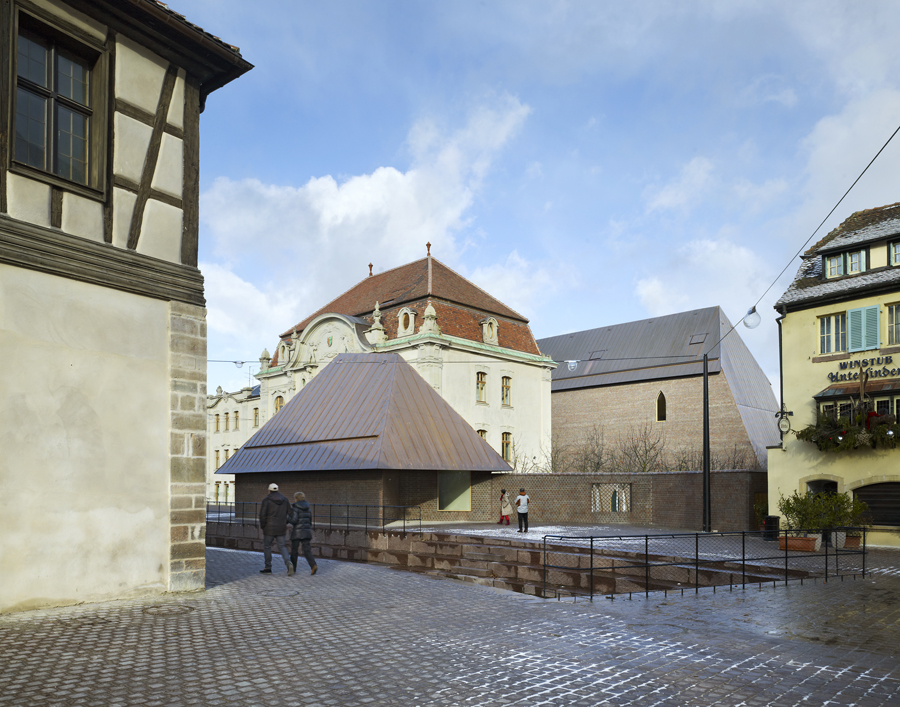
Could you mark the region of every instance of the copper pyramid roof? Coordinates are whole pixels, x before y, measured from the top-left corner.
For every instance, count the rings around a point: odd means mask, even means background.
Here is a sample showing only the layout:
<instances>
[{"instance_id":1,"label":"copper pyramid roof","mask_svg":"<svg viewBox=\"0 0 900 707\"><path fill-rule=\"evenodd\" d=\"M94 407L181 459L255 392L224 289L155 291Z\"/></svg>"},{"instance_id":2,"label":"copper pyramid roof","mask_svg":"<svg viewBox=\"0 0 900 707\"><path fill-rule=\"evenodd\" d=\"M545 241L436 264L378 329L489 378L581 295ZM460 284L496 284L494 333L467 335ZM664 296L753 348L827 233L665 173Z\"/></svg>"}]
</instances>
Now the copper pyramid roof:
<instances>
[{"instance_id":1,"label":"copper pyramid roof","mask_svg":"<svg viewBox=\"0 0 900 707\"><path fill-rule=\"evenodd\" d=\"M300 471L392 470L437 470L510 471L510 467L422 377L397 354L339 354L323 369L217 471L224 474Z\"/></svg>"}]
</instances>

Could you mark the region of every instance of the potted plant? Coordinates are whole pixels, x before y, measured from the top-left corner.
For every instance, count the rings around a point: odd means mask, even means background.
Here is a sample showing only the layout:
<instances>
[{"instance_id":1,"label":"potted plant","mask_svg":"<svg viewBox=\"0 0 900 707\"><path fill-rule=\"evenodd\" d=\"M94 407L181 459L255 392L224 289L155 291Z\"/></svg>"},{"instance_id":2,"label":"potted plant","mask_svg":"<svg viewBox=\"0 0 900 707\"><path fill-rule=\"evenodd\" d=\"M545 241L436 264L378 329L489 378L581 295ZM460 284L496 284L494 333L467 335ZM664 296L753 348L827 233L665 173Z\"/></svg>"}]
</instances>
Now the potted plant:
<instances>
[{"instance_id":1,"label":"potted plant","mask_svg":"<svg viewBox=\"0 0 900 707\"><path fill-rule=\"evenodd\" d=\"M854 547L859 547L862 534L860 530L846 530L850 528L860 528L870 524L868 520L869 513L868 504L857 499L849 493L834 494L829 497L830 504L828 508L827 526L838 529L834 531L832 537L835 548Z\"/></svg>"},{"instance_id":2,"label":"potted plant","mask_svg":"<svg viewBox=\"0 0 900 707\"><path fill-rule=\"evenodd\" d=\"M788 497L780 497L778 507L787 524L789 532L779 538L780 549L808 551L818 551L821 546L822 537L821 533L809 533L810 530L822 528L825 512L823 494L800 493L796 491Z\"/></svg>"}]
</instances>

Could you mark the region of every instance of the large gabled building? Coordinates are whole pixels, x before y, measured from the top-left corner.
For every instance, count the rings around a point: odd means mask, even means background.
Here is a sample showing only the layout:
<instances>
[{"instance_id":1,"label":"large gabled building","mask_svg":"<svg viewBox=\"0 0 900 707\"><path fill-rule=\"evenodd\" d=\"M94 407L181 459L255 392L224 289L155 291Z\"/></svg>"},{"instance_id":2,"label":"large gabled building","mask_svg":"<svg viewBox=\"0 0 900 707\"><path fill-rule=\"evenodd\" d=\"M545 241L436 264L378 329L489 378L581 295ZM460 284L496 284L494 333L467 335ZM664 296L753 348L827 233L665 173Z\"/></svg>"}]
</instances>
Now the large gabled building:
<instances>
[{"instance_id":1,"label":"large gabled building","mask_svg":"<svg viewBox=\"0 0 900 707\"><path fill-rule=\"evenodd\" d=\"M550 377L556 363L542 354L530 330L528 320L430 255L429 245L426 257L390 270L369 276L280 335L274 353L262 352L257 388L231 393L219 391L207 399L210 448L208 467L208 496L215 498L217 481L219 497L233 498L233 493L225 489L234 479L214 473L239 447L340 353L396 353L409 363L480 436L517 470L529 470L541 465L551 445Z\"/></svg>"},{"instance_id":2,"label":"large gabled building","mask_svg":"<svg viewBox=\"0 0 900 707\"><path fill-rule=\"evenodd\" d=\"M783 424L792 428L769 453L769 505L794 492L820 491L851 492L871 506L875 531L870 541L880 544L900 545L900 450L895 449L900 432L895 420L900 416L900 203L854 213L804 254L796 276L775 307L780 315L781 334L782 398L786 415ZM799 439L795 433L804 430L808 439Z\"/></svg>"},{"instance_id":3,"label":"large gabled building","mask_svg":"<svg viewBox=\"0 0 900 707\"><path fill-rule=\"evenodd\" d=\"M552 374L552 409L556 447L574 453L601 436L609 451L637 438L661 440L664 449L659 461L665 468L700 469L703 437L703 354L708 356L710 444L714 468L765 468L767 447L779 439L774 414L779 409L769 381L719 306L707 308L560 335L538 341L541 351L562 363Z\"/></svg>"}]
</instances>

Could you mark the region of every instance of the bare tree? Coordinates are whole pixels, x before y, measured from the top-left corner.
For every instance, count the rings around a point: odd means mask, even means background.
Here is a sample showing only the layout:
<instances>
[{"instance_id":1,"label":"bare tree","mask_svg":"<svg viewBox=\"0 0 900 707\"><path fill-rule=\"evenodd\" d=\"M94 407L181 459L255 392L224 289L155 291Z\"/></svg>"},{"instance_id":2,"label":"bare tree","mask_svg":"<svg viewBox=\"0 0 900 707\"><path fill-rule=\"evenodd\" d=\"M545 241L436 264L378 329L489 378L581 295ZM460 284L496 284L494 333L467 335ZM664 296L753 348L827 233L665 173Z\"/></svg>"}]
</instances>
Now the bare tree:
<instances>
[{"instance_id":1,"label":"bare tree","mask_svg":"<svg viewBox=\"0 0 900 707\"><path fill-rule=\"evenodd\" d=\"M665 470L665 450L666 444L665 435L656 431L650 423L645 423L639 426L631 428L617 439L614 454L616 471L627 473L640 473Z\"/></svg>"},{"instance_id":2,"label":"bare tree","mask_svg":"<svg viewBox=\"0 0 900 707\"><path fill-rule=\"evenodd\" d=\"M577 441L571 453L571 466L573 470L584 473L599 473L607 471L611 460L610 450L606 444L603 429L599 425L586 430Z\"/></svg>"}]
</instances>

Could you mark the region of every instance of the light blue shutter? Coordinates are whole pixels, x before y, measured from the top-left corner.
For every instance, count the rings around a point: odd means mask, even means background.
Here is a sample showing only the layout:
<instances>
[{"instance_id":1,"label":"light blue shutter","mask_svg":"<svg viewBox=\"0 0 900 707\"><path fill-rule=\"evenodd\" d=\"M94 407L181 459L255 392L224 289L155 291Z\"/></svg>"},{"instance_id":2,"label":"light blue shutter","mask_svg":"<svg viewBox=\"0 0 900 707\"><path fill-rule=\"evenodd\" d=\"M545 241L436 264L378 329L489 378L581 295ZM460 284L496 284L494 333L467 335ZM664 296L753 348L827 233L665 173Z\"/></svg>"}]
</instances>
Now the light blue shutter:
<instances>
[{"instance_id":1,"label":"light blue shutter","mask_svg":"<svg viewBox=\"0 0 900 707\"><path fill-rule=\"evenodd\" d=\"M863 332L864 324L863 309L854 309L847 312L848 317L849 351L852 352L864 350L864 336Z\"/></svg>"},{"instance_id":2,"label":"light blue shutter","mask_svg":"<svg viewBox=\"0 0 900 707\"><path fill-rule=\"evenodd\" d=\"M875 305L870 307L848 310L849 346L849 352L861 351L880 348L879 306Z\"/></svg>"},{"instance_id":3,"label":"light blue shutter","mask_svg":"<svg viewBox=\"0 0 900 707\"><path fill-rule=\"evenodd\" d=\"M867 350L880 348L879 306L865 307L864 314L864 348Z\"/></svg>"}]
</instances>

